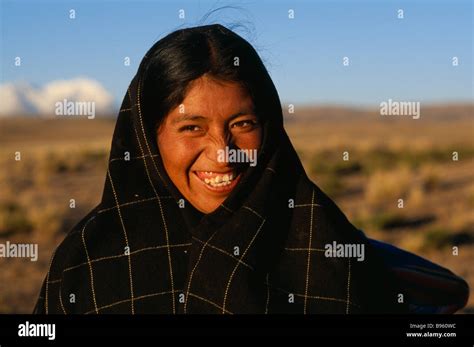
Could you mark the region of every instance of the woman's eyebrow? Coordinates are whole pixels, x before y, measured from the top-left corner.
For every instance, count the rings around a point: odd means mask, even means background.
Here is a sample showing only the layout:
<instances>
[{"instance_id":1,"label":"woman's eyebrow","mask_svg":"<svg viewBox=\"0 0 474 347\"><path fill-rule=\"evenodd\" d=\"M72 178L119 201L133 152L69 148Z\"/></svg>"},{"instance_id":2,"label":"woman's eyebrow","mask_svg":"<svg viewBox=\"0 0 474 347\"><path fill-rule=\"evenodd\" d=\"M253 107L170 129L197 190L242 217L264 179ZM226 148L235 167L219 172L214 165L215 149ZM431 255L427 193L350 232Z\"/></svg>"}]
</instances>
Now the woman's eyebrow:
<instances>
[{"instance_id":1,"label":"woman's eyebrow","mask_svg":"<svg viewBox=\"0 0 474 347\"><path fill-rule=\"evenodd\" d=\"M229 117L228 121L231 121L236 118L242 115L252 115L256 116L253 110L245 110L232 115Z\"/></svg>"},{"instance_id":2,"label":"woman's eyebrow","mask_svg":"<svg viewBox=\"0 0 474 347\"><path fill-rule=\"evenodd\" d=\"M174 124L186 121L206 120L208 118L206 117L201 115L191 114L183 114L172 120L173 125ZM242 115L254 115L254 114L253 110L246 110L234 114L229 117L228 121L230 121Z\"/></svg>"},{"instance_id":3,"label":"woman's eyebrow","mask_svg":"<svg viewBox=\"0 0 474 347\"><path fill-rule=\"evenodd\" d=\"M187 114L183 114L172 120L173 125L174 124L185 121L206 120L206 117L199 115Z\"/></svg>"}]
</instances>

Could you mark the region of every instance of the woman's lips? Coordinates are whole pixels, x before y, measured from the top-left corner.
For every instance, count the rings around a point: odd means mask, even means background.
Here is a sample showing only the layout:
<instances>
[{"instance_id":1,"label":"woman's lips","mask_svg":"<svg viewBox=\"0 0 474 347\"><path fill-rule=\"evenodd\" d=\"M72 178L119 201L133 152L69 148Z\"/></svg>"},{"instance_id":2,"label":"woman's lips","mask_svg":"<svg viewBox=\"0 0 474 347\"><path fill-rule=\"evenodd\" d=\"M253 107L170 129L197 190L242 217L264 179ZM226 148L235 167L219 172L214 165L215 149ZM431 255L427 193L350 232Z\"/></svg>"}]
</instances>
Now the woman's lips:
<instances>
[{"instance_id":1,"label":"woman's lips","mask_svg":"<svg viewBox=\"0 0 474 347\"><path fill-rule=\"evenodd\" d=\"M239 180L241 175L234 170L230 170L225 172L207 171L193 171L196 176L203 185L209 190L213 192L229 192L235 187Z\"/></svg>"}]
</instances>

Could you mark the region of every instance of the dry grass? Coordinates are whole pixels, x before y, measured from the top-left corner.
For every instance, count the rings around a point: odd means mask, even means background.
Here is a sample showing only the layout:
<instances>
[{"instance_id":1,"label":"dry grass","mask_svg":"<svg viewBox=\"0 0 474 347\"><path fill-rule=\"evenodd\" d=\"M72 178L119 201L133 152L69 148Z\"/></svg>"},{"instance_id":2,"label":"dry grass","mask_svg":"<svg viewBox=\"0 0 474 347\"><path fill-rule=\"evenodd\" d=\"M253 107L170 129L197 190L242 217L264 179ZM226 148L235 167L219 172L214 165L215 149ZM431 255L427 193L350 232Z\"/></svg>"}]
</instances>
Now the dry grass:
<instances>
[{"instance_id":1,"label":"dry grass","mask_svg":"<svg viewBox=\"0 0 474 347\"><path fill-rule=\"evenodd\" d=\"M28 259L0 259L3 264L0 273L0 313L28 313L32 310L48 267L49 260L54 249L64 237L65 233L87 213L99 200L103 185L109 146L114 123L110 121L89 122L65 120L57 121L33 119L1 119L0 124L0 166L5 169L0 170L0 242L25 243L38 243L39 257L38 262L32 262ZM76 199L76 209L69 208L70 198ZM15 161L15 154L21 151L21 161Z\"/></svg>"},{"instance_id":2,"label":"dry grass","mask_svg":"<svg viewBox=\"0 0 474 347\"><path fill-rule=\"evenodd\" d=\"M312 120L309 113L303 116L305 123L287 122L287 130L302 159L304 165L313 180L332 197L355 225L363 230L370 236L396 245L425 257L448 268L466 279L470 287L474 287L474 212L474 123L471 118L472 106L467 108L435 108L425 113L426 117L419 121L404 119L392 121L382 119L375 113L360 112L351 116L345 111L339 114L329 113L330 117L316 112ZM474 311L474 296L470 297L466 312ZM350 153L350 161L342 162L342 154L345 150ZM456 150L459 154L459 161L452 161L452 154ZM453 255L452 246L459 246L459 255ZM404 208L397 208L399 198L403 199Z\"/></svg>"},{"instance_id":3,"label":"dry grass","mask_svg":"<svg viewBox=\"0 0 474 347\"><path fill-rule=\"evenodd\" d=\"M465 108L446 108L440 107L420 120L383 121L372 113L338 110L308 111L303 122L291 121L287 123L287 130L311 178L330 195L353 222L370 236L418 253L450 269L463 277L474 287L474 213L474 143L472 139L474 124L466 115ZM0 259L3 264L0 274L0 312L9 313L31 312L53 250L62 239L65 233L99 202L105 177L106 162L114 124L110 121L90 120L74 121L70 120L2 119L0 123L0 173L0 242L37 242L40 254L38 262L31 262L27 259ZM459 245L460 252L457 257L452 254L452 245ZM22 160L18 162L13 159L15 151L21 151ZM460 160L452 162L452 151L458 151ZM76 209L68 208L71 197L76 200ZM470 298L468 310L474 310L474 298ZM343 151L351 153L348 161L343 160ZM404 200L404 208L397 207L399 197Z\"/></svg>"},{"instance_id":4,"label":"dry grass","mask_svg":"<svg viewBox=\"0 0 474 347\"><path fill-rule=\"evenodd\" d=\"M365 201L373 210L380 209L385 209L389 206L398 206L400 198L402 203L407 198L409 193L410 193L414 178L412 173L406 166L399 169L388 171L378 171L371 175L370 176L367 183L365 193Z\"/></svg>"}]
</instances>

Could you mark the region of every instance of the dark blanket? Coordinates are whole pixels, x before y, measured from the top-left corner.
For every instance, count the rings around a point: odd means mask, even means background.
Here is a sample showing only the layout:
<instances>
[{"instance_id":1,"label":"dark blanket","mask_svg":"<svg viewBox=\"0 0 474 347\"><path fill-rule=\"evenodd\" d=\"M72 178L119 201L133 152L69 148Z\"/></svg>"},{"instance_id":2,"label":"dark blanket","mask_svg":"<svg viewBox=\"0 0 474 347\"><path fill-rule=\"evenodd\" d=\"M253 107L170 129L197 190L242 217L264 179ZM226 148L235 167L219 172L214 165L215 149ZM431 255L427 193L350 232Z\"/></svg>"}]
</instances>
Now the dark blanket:
<instances>
[{"instance_id":1,"label":"dark blanket","mask_svg":"<svg viewBox=\"0 0 474 347\"><path fill-rule=\"evenodd\" d=\"M405 305L399 302L397 284L364 235L353 226L335 204L308 178L284 130L280 105L275 106L278 112L263 125L263 144L259 153L257 166L248 168L241 181L224 203L212 213L203 216L187 203L171 182L164 169L159 155L152 120L143 113L144 107L141 103L143 79L141 67L133 80L123 101L114 132L102 200L66 237L54 254L35 309L36 313L251 313L385 313L405 311ZM356 258L325 255L325 245L334 243L364 245L365 251L363 262Z\"/></svg>"}]
</instances>

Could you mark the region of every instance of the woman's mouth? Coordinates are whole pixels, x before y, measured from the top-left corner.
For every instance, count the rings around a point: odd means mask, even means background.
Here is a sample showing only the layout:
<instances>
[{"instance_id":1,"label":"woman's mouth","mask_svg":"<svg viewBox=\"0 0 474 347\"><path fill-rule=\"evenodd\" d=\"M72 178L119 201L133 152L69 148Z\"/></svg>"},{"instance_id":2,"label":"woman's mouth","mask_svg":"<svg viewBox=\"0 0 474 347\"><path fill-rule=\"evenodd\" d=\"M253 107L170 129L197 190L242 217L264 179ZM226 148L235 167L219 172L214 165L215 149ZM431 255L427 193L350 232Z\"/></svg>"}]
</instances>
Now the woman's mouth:
<instances>
[{"instance_id":1,"label":"woman's mouth","mask_svg":"<svg viewBox=\"0 0 474 347\"><path fill-rule=\"evenodd\" d=\"M232 190L240 179L240 174L235 170L230 170L226 172L202 171L193 171L197 177L205 186L205 187L214 192L228 192Z\"/></svg>"}]
</instances>

